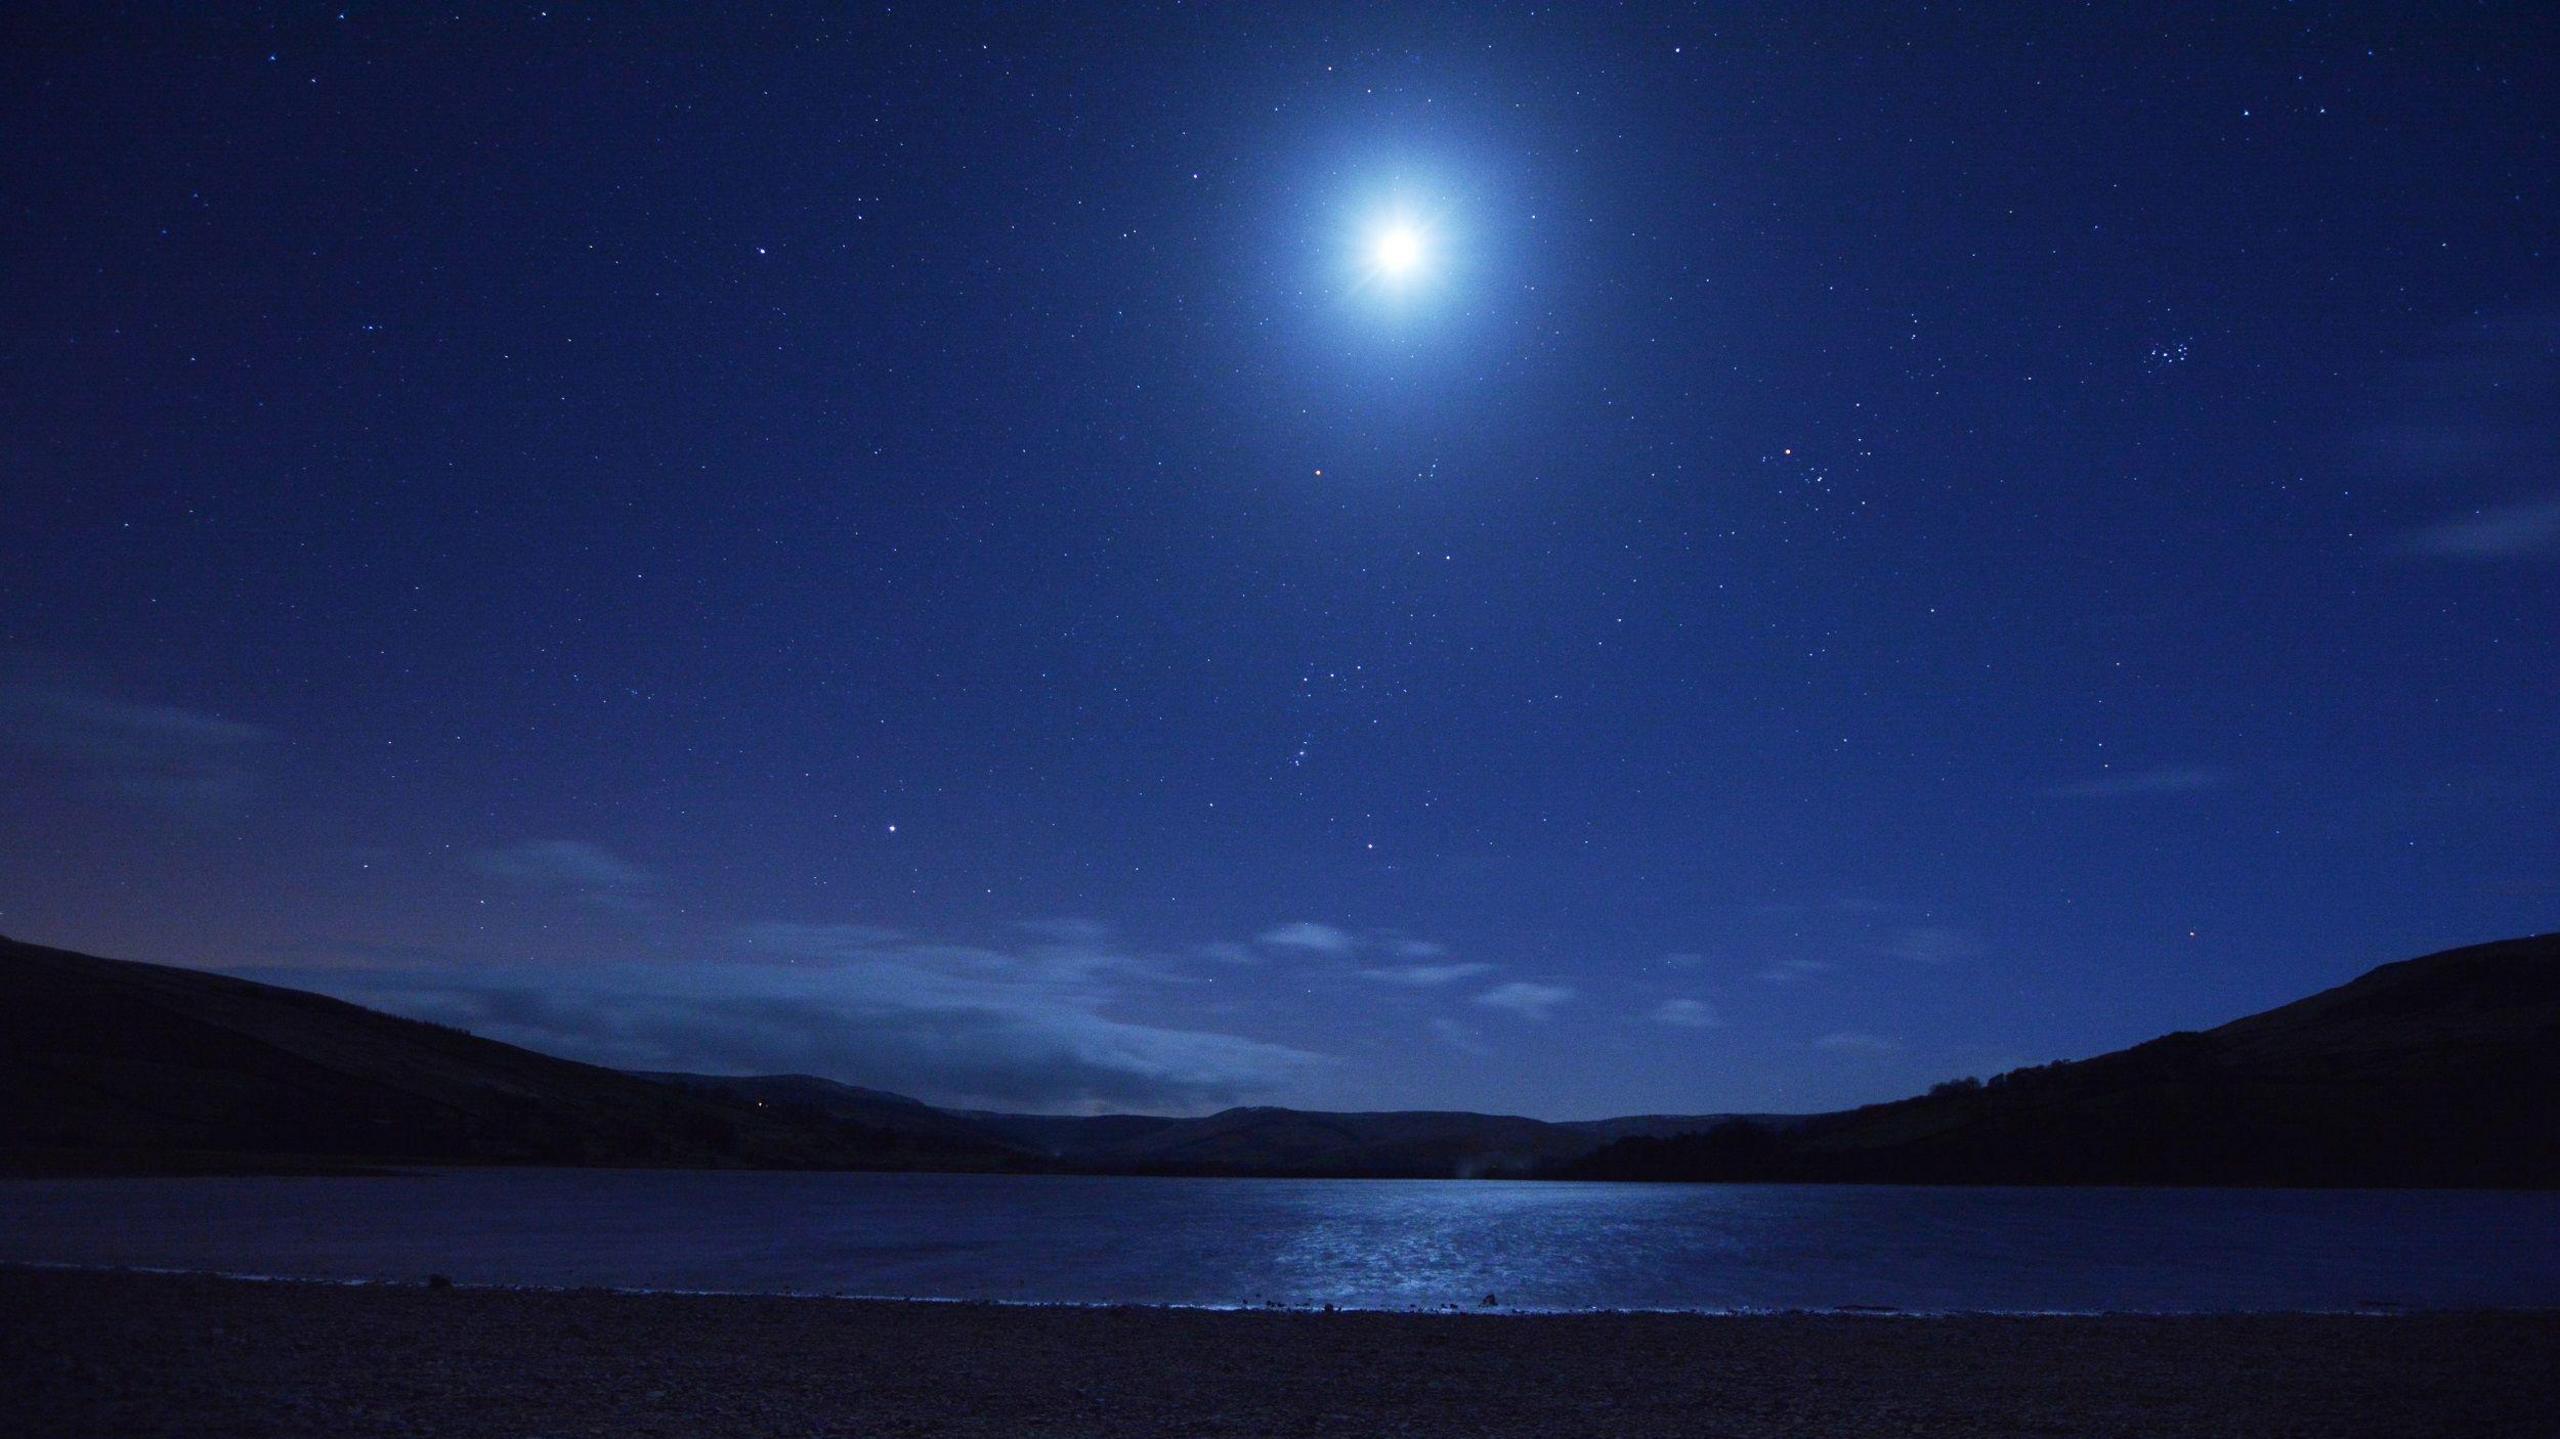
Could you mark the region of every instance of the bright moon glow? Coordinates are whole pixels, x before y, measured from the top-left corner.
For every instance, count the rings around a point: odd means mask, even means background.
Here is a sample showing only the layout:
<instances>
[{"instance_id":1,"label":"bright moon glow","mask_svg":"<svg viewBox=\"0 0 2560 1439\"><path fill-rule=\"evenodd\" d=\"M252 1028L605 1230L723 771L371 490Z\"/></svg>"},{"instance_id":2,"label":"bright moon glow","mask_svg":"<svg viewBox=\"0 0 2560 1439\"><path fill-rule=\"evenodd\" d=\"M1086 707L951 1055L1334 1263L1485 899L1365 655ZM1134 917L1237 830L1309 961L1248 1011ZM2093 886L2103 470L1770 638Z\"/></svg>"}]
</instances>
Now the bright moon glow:
<instances>
[{"instance_id":1,"label":"bright moon glow","mask_svg":"<svg viewBox=\"0 0 2560 1439\"><path fill-rule=\"evenodd\" d=\"M1465 233L1452 225L1452 214L1443 202L1427 194L1388 192L1371 194L1344 215L1344 228L1337 233L1335 259L1346 294L1365 299L1372 316L1400 320L1416 316L1449 293L1466 268Z\"/></svg>"},{"instance_id":2,"label":"bright moon glow","mask_svg":"<svg viewBox=\"0 0 2560 1439\"><path fill-rule=\"evenodd\" d=\"M1390 227L1378 236L1374 250L1374 259L1380 273L1389 278L1401 278L1414 272L1421 264L1424 257L1424 243L1421 233L1411 226L1401 224Z\"/></svg>"}]
</instances>

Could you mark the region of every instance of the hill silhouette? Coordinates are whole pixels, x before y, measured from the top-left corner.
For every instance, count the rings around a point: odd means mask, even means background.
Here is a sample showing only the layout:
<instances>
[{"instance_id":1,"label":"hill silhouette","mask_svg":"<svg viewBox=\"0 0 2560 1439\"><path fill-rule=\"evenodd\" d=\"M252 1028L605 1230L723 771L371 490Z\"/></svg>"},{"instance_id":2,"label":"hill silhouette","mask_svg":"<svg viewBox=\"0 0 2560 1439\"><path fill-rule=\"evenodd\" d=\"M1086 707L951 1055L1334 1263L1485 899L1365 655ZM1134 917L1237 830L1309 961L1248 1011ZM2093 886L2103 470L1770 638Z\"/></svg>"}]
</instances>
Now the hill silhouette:
<instances>
[{"instance_id":1,"label":"hill silhouette","mask_svg":"<svg viewBox=\"0 0 2560 1439\"><path fill-rule=\"evenodd\" d=\"M1924 1096L1811 1118L1785 1131L1740 1121L1673 1138L1627 1138L1549 1172L1581 1178L1905 1183L2560 1187L2560 934L2467 947L2380 967L2345 985L2204 1032L2179 1032L2110 1054L1940 1085Z\"/></svg>"},{"instance_id":2,"label":"hill silhouette","mask_svg":"<svg viewBox=\"0 0 2560 1439\"><path fill-rule=\"evenodd\" d=\"M48 1172L325 1169L404 1162L856 1169L1000 1169L1122 1173L1454 1177L1568 1162L1620 1133L1692 1130L1721 1116L1659 1117L1571 1124L1465 1113L1337 1114L1242 1108L1204 1117L1011 1115L945 1111L905 1096L808 1075L725 1076L622 1072L558 1058L303 991L203 971L102 958L0 938L0 1167Z\"/></svg>"},{"instance_id":3,"label":"hill silhouette","mask_svg":"<svg viewBox=\"0 0 2560 1439\"><path fill-rule=\"evenodd\" d=\"M1339 1113L1248 1106L1201 1117L1027 1115L941 1109L901 1095L807 1075L632 1074L569 1061L301 991L195 970L107 959L0 939L0 1167L47 1170L285 1169L395 1163L504 1163L715 1167L1011 1169L1106 1173L1448 1177L1501 1174L1600 1179L1921 1183L2560 1186L2560 935L2465 948L2381 967L2346 985L2206 1031L2173 1034L2115 1053L1945 1084L1915 1098L1815 1116L1643 1116L1565 1123L1454 1111Z\"/></svg>"},{"instance_id":4,"label":"hill silhouette","mask_svg":"<svg viewBox=\"0 0 2560 1439\"><path fill-rule=\"evenodd\" d=\"M830 1115L814 1108L700 1094L291 989L195 970L110 960L0 938L0 1148L17 1168L112 1170L341 1167L350 1162L474 1162L725 1167L988 1167L1016 1157L1001 1144Z\"/></svg>"}]
</instances>

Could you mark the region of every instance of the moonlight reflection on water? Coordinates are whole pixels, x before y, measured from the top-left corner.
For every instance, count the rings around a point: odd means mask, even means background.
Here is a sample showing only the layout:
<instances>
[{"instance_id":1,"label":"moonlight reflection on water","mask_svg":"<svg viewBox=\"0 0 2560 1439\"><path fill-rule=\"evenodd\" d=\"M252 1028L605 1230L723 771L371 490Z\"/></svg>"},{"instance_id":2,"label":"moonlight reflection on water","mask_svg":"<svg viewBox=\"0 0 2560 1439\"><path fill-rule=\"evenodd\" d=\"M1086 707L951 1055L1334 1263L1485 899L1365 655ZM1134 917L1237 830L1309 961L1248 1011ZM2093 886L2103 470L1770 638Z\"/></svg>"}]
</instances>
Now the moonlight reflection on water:
<instances>
[{"instance_id":1,"label":"moonlight reflection on water","mask_svg":"<svg viewBox=\"0 0 2560 1439\"><path fill-rule=\"evenodd\" d=\"M1477 1307L1489 1293L1511 1308L2244 1311L2547 1306L2560 1301L2560 1194L2480 1191L1989 1189L504 1170L379 1179L252 1178L17 1182L0 1187L0 1260L199 1269L312 1277L407 1279L440 1272L464 1282L855 1294L1068 1303L1295 1304L1382 1308Z\"/></svg>"}]
</instances>

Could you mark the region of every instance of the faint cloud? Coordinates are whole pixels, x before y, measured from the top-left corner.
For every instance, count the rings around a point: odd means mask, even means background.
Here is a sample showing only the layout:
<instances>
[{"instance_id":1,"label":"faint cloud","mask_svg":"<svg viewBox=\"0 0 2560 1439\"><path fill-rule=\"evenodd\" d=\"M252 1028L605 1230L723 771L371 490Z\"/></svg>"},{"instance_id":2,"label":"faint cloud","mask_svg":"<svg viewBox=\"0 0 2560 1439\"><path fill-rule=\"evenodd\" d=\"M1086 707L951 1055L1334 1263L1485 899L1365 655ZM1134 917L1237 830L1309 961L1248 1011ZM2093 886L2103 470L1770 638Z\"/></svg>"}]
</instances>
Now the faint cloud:
<instances>
[{"instance_id":1,"label":"faint cloud","mask_svg":"<svg viewBox=\"0 0 2560 1439\"><path fill-rule=\"evenodd\" d=\"M1396 953L1403 957L1415 959L1428 959L1443 956L1448 952L1446 946L1433 941L1414 939L1403 939L1395 942L1394 947Z\"/></svg>"},{"instance_id":2,"label":"faint cloud","mask_svg":"<svg viewBox=\"0 0 2560 1439\"><path fill-rule=\"evenodd\" d=\"M2193 793L2218 788L2229 782L2225 771L2203 765L2179 763L2159 765L2140 770L2112 771L2086 780L2054 786L2044 790L2046 797L2084 799L2122 798Z\"/></svg>"},{"instance_id":3,"label":"faint cloud","mask_svg":"<svg viewBox=\"0 0 2560 1439\"><path fill-rule=\"evenodd\" d=\"M1054 942L1065 943L1097 944L1106 942L1112 934L1110 926L1099 921L1083 918L1066 917L1015 921L1013 928Z\"/></svg>"},{"instance_id":4,"label":"faint cloud","mask_svg":"<svg viewBox=\"0 0 2560 1439\"><path fill-rule=\"evenodd\" d=\"M1335 956L1349 955L1357 946L1357 941L1347 932L1334 926L1313 922L1302 921L1275 926L1258 936L1259 943L1268 947L1298 950Z\"/></svg>"},{"instance_id":5,"label":"faint cloud","mask_svg":"<svg viewBox=\"0 0 2560 1439\"><path fill-rule=\"evenodd\" d=\"M1526 1019L1540 1021L1549 1019L1558 1008L1575 998L1577 991L1567 986L1521 981L1516 981L1498 986L1474 997L1473 1002L1479 1005L1506 1010Z\"/></svg>"},{"instance_id":6,"label":"faint cloud","mask_svg":"<svg viewBox=\"0 0 2560 1439\"><path fill-rule=\"evenodd\" d=\"M1691 998L1672 998L1664 1001L1653 1010L1651 1017L1657 1022L1678 1027L1697 1029L1716 1027L1722 1024L1722 1018L1712 1006L1703 1001Z\"/></svg>"},{"instance_id":7,"label":"faint cloud","mask_svg":"<svg viewBox=\"0 0 2560 1439\"><path fill-rule=\"evenodd\" d=\"M1459 962L1443 964L1416 964L1362 969L1356 972L1358 977L1378 982L1413 987L1434 987L1448 984L1491 972L1495 966L1479 962Z\"/></svg>"},{"instance_id":8,"label":"faint cloud","mask_svg":"<svg viewBox=\"0 0 2560 1439\"><path fill-rule=\"evenodd\" d=\"M1217 941L1198 946L1197 951L1200 956L1218 963L1232 965L1254 965L1262 962L1262 957L1248 945L1230 941Z\"/></svg>"},{"instance_id":9,"label":"faint cloud","mask_svg":"<svg viewBox=\"0 0 2560 1439\"><path fill-rule=\"evenodd\" d=\"M473 854L470 864L483 874L532 894L574 897L602 907L628 911L642 907L655 879L645 869L622 860L600 846L577 839L535 840Z\"/></svg>"},{"instance_id":10,"label":"faint cloud","mask_svg":"<svg viewBox=\"0 0 2560 1439\"><path fill-rule=\"evenodd\" d=\"M740 927L734 934L741 945L749 949L770 952L784 958L856 959L872 948L904 941L910 936L894 928L858 923L811 924L771 922Z\"/></svg>"},{"instance_id":11,"label":"faint cloud","mask_svg":"<svg viewBox=\"0 0 2560 1439\"><path fill-rule=\"evenodd\" d=\"M473 857L473 865L487 875L531 888L630 889L645 887L651 880L647 872L612 855L600 846L577 840L543 840L483 851Z\"/></svg>"},{"instance_id":12,"label":"faint cloud","mask_svg":"<svg viewBox=\"0 0 2560 1439\"><path fill-rule=\"evenodd\" d=\"M1901 1053L1903 1046L1893 1039L1868 1033L1852 1031L1841 1031L1824 1035L1813 1041L1813 1047L1827 1052L1868 1057L1881 1057Z\"/></svg>"},{"instance_id":13,"label":"faint cloud","mask_svg":"<svg viewBox=\"0 0 2560 1439\"><path fill-rule=\"evenodd\" d=\"M2403 553L2456 561L2491 562L2560 550L2560 497L2549 490L2560 467L2560 311L2543 310L2474 317L2446 331L2434 346L2392 378L2392 410L2365 437L2365 449L2377 468L2392 476L2436 484L2474 502L2400 537Z\"/></svg>"},{"instance_id":14,"label":"faint cloud","mask_svg":"<svg viewBox=\"0 0 2560 1439\"><path fill-rule=\"evenodd\" d=\"M2544 499L2477 508L2447 517L2408 535L2406 549L2415 554L2460 560L2489 561L2513 558L2560 548L2560 496Z\"/></svg>"},{"instance_id":15,"label":"faint cloud","mask_svg":"<svg viewBox=\"0 0 2560 1439\"><path fill-rule=\"evenodd\" d=\"M1801 982L1830 971L1834 966L1828 961L1809 959L1784 959L1761 970L1758 977L1767 983L1784 985Z\"/></svg>"},{"instance_id":16,"label":"faint cloud","mask_svg":"<svg viewBox=\"0 0 2560 1439\"><path fill-rule=\"evenodd\" d=\"M248 798L260 785L279 736L262 727L174 706L125 702L74 686L28 679L0 682L0 737L51 756L105 787L132 798L183 809L231 804Z\"/></svg>"},{"instance_id":17,"label":"faint cloud","mask_svg":"<svg viewBox=\"0 0 2560 1439\"><path fill-rule=\"evenodd\" d=\"M1707 956L1701 953L1690 951L1677 951L1665 955L1661 961L1666 967L1676 970L1693 970L1703 967L1707 962Z\"/></svg>"},{"instance_id":18,"label":"faint cloud","mask_svg":"<svg viewBox=\"0 0 2560 1439\"><path fill-rule=\"evenodd\" d=\"M1883 952L1894 957L1927 964L1943 964L1980 955L1985 949L1978 936L1971 931L1950 926L1914 926L1897 931L1883 947Z\"/></svg>"},{"instance_id":19,"label":"faint cloud","mask_svg":"<svg viewBox=\"0 0 2560 1439\"><path fill-rule=\"evenodd\" d=\"M2390 386L2394 406L2384 421L2366 432L2365 450L2383 469L2435 481L2499 482L2522 476L2547 477L2560 450L2560 312L2522 312L2476 318L2446 331L2432 348L2402 369Z\"/></svg>"},{"instance_id":20,"label":"faint cloud","mask_svg":"<svg viewBox=\"0 0 2560 1439\"><path fill-rule=\"evenodd\" d=\"M289 942L267 952L257 963L223 971L251 978L274 976L267 981L292 986L303 982L296 972L304 970L408 970L469 964L469 956L440 946L361 939L333 939Z\"/></svg>"},{"instance_id":21,"label":"faint cloud","mask_svg":"<svg viewBox=\"0 0 2560 1439\"><path fill-rule=\"evenodd\" d=\"M1433 1035L1452 1048L1472 1056L1482 1057L1492 1053L1492 1049L1473 1028L1453 1019L1442 1017L1431 1020L1429 1027Z\"/></svg>"}]
</instances>

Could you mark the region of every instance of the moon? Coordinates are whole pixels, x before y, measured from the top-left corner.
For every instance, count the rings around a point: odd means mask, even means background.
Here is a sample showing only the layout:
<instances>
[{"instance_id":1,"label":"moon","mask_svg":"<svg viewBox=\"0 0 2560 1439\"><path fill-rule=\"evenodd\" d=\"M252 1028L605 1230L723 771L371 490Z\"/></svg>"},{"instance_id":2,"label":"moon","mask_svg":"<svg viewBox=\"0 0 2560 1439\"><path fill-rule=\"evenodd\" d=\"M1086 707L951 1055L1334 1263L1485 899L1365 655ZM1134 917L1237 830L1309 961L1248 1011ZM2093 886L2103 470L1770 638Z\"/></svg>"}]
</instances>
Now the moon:
<instances>
[{"instance_id":1,"label":"moon","mask_svg":"<svg viewBox=\"0 0 2560 1439\"><path fill-rule=\"evenodd\" d=\"M1426 242L1423 233L1412 224L1399 222L1388 225L1376 235L1372 249L1372 260L1380 276L1392 281L1410 277L1420 270L1426 258Z\"/></svg>"},{"instance_id":2,"label":"moon","mask_svg":"<svg viewBox=\"0 0 2560 1439\"><path fill-rule=\"evenodd\" d=\"M1466 231L1446 201L1427 189L1400 187L1353 198L1332 241L1337 280L1345 297L1355 297L1373 319L1399 323L1418 318L1446 296L1470 267Z\"/></svg>"}]
</instances>

